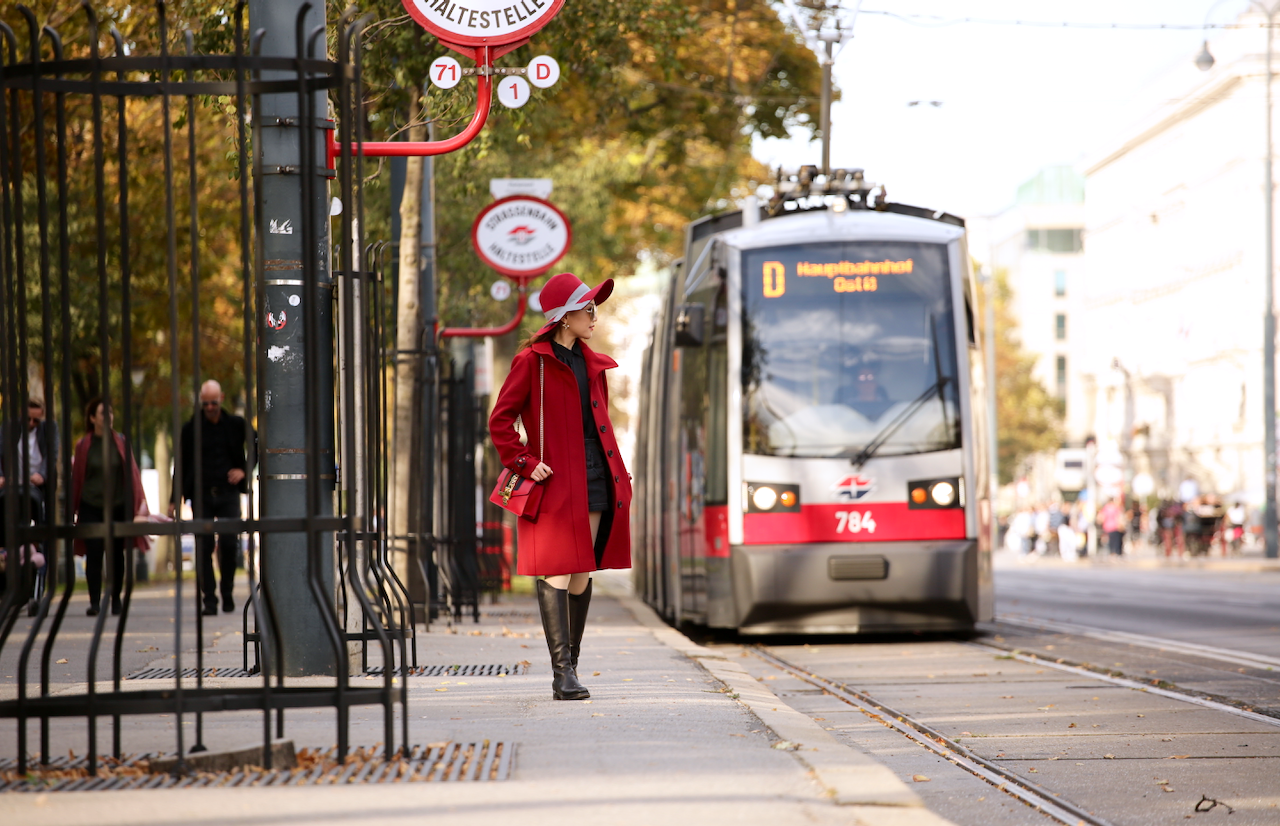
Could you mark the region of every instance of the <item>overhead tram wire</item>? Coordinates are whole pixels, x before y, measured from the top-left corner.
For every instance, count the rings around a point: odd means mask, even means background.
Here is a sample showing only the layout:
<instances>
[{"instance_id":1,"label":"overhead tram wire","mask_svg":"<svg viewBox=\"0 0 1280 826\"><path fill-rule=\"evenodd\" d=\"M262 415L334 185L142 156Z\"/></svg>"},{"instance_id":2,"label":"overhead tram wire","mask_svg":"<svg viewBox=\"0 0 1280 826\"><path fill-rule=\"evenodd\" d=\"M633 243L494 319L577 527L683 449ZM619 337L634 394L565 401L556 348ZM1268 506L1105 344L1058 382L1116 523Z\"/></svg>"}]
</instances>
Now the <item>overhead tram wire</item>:
<instances>
[{"instance_id":1,"label":"overhead tram wire","mask_svg":"<svg viewBox=\"0 0 1280 826\"><path fill-rule=\"evenodd\" d=\"M1065 29L1152 31L1166 30L1171 31L1201 31L1206 30L1267 29L1268 23L1142 23L1054 21L968 17L948 18L937 15L915 14L873 9L860 9L860 14L893 18L912 25L934 28L968 24L975 25L1016 26L1053 29Z\"/></svg>"}]
</instances>

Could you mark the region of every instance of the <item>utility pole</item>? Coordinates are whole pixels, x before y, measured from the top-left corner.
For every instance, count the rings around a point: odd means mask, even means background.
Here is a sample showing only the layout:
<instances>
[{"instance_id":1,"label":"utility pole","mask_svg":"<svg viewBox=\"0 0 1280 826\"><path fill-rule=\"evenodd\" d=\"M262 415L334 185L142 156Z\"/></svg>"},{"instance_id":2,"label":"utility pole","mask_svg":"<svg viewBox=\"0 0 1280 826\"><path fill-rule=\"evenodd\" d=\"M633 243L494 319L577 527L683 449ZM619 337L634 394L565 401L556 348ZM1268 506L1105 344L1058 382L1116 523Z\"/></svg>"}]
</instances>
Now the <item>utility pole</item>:
<instances>
[{"instance_id":1,"label":"utility pole","mask_svg":"<svg viewBox=\"0 0 1280 826\"><path fill-rule=\"evenodd\" d=\"M322 175L326 155L328 94L317 90L311 97L309 118L302 120L297 93L263 94L255 114L260 142L253 150L260 152L256 235L263 287L259 295L260 357L259 405L261 514L265 519L307 516L309 474L318 470L319 504L313 516L332 516L335 479L332 285L327 178ZM266 532L261 537L262 577L280 635L268 650L282 652L284 676L334 675L335 661L324 615L333 609L318 604L307 573L316 556L309 554L307 534ZM251 31L263 30L261 55L297 58L298 16L306 0L249 0ZM332 602L335 587L332 533L320 534L319 563L324 595ZM312 3L302 28L305 36L325 24L324 3ZM305 386L307 346L319 357L310 370L316 386ZM304 295L307 261L314 263L316 284ZM313 165L302 168L303 141L311 141ZM293 72L263 72L264 79L294 79ZM274 630L267 617L258 617L258 627L268 636ZM310 204L304 205L304 176L310 176ZM275 669L274 655L263 658L264 668ZM308 427L318 422L318 432L308 439ZM320 37L317 47L324 59L325 38ZM304 329L309 315L317 329ZM317 456L307 456L311 445L319 449ZM304 302L315 302L313 314Z\"/></svg>"},{"instance_id":2,"label":"utility pole","mask_svg":"<svg viewBox=\"0 0 1280 826\"><path fill-rule=\"evenodd\" d=\"M821 60L822 83L820 125L822 140L821 171L825 174L830 174L831 170L830 160L831 142L831 112L833 92L832 74L834 59L834 42L842 37L840 33L823 32L818 35L825 44L825 55Z\"/></svg>"},{"instance_id":3,"label":"utility pole","mask_svg":"<svg viewBox=\"0 0 1280 826\"><path fill-rule=\"evenodd\" d=\"M810 47L820 52L821 76L820 130L822 135L822 154L820 172L826 175L831 175L830 155L831 143L831 112L833 92L833 80L832 73L835 56L835 43L843 44L853 38L853 26L859 12L862 0L856 0L852 9L847 11L847 18L843 15L838 2L831 4L823 16L836 27L832 30L814 32L809 29L794 0L783 0L794 23ZM823 48L818 46L818 42L824 43Z\"/></svg>"}]
</instances>

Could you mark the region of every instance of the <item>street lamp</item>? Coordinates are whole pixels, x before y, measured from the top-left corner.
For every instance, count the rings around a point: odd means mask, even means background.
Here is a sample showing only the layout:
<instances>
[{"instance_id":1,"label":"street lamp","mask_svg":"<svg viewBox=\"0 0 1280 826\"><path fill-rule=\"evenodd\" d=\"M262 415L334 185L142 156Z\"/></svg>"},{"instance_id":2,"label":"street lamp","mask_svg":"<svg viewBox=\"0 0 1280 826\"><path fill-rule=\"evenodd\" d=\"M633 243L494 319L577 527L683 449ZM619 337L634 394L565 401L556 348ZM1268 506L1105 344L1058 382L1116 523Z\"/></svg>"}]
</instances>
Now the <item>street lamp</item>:
<instances>
[{"instance_id":1,"label":"street lamp","mask_svg":"<svg viewBox=\"0 0 1280 826\"><path fill-rule=\"evenodd\" d=\"M1276 321L1274 302L1274 217L1272 122L1273 118L1272 77L1273 28L1276 14L1280 12L1280 1L1268 8L1259 0L1252 0L1251 6L1266 15L1266 57L1265 61L1266 107L1264 182L1265 210L1265 226L1264 371L1264 460L1265 496L1263 525L1266 557L1275 559L1280 553L1280 529L1277 524L1276 505L1277 488L1275 347ZM1212 67L1214 62L1206 41L1195 63L1203 72Z\"/></svg>"}]
</instances>

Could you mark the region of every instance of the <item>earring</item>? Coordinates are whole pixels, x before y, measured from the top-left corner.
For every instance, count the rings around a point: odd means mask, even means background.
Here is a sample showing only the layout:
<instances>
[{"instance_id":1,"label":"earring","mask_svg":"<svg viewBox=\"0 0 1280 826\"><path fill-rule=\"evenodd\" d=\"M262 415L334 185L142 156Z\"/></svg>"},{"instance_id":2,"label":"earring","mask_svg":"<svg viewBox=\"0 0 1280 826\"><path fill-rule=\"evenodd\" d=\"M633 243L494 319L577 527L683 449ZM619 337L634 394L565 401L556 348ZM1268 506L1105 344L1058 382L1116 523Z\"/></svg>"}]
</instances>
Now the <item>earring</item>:
<instances>
[{"instance_id":1,"label":"earring","mask_svg":"<svg viewBox=\"0 0 1280 826\"><path fill-rule=\"evenodd\" d=\"M562 321L561 323L561 327L567 329L569 328L569 325L567 321Z\"/></svg>"}]
</instances>

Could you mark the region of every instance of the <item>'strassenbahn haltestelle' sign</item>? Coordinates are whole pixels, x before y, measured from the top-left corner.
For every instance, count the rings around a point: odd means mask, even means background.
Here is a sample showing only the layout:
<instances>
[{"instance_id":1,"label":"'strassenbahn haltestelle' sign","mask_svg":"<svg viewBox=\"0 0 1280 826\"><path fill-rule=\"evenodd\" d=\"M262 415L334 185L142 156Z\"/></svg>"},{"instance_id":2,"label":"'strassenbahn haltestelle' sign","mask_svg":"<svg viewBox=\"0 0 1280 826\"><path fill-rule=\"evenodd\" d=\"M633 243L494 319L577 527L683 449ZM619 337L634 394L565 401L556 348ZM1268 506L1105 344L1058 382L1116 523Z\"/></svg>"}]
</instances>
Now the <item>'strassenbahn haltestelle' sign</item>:
<instances>
[{"instance_id":1,"label":"'strassenbahn haltestelle' sign","mask_svg":"<svg viewBox=\"0 0 1280 826\"><path fill-rule=\"evenodd\" d=\"M415 20L444 43L467 46L502 45L527 38L541 29L555 16L563 5L564 0L402 0L405 7Z\"/></svg>"},{"instance_id":2,"label":"'strassenbahn haltestelle' sign","mask_svg":"<svg viewBox=\"0 0 1280 826\"><path fill-rule=\"evenodd\" d=\"M485 208L476 219L472 229L474 247L482 259L499 273L515 278L530 278L546 272L567 252L571 241L571 227L564 215L549 202L532 196L516 195L496 201Z\"/></svg>"}]
</instances>

